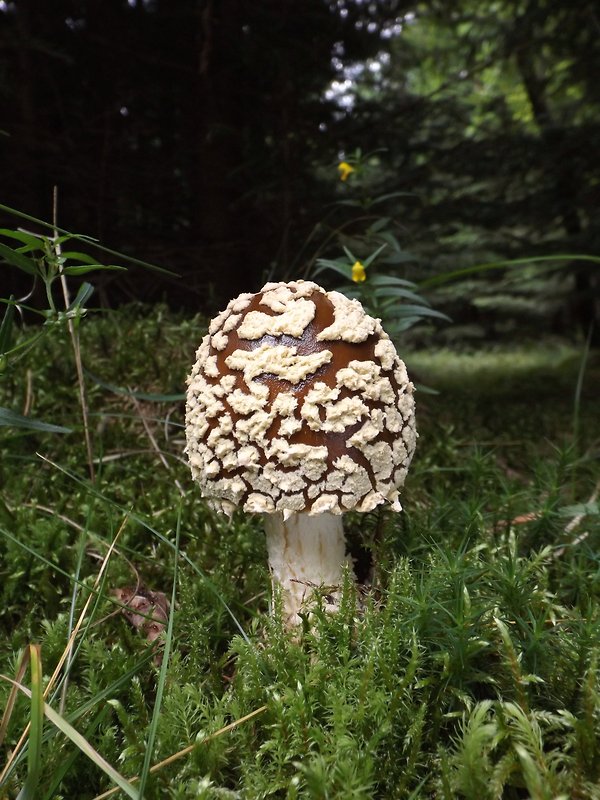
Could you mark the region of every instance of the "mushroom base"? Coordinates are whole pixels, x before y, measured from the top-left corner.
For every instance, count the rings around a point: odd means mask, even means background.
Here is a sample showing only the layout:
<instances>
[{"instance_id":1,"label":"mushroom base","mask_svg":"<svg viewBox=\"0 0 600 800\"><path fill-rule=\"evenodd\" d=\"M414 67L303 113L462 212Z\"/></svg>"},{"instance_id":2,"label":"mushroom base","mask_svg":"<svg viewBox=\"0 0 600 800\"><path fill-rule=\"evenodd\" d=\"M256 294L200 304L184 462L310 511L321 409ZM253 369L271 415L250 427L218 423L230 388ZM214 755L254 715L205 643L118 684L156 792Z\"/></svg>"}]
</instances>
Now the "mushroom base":
<instances>
[{"instance_id":1,"label":"mushroom base","mask_svg":"<svg viewBox=\"0 0 600 800\"><path fill-rule=\"evenodd\" d=\"M301 622L300 612L304 610L315 588L323 588L331 597L331 609L335 610L337 597L342 583L345 565L352 569L352 562L347 554L341 515L326 513L311 515L303 513L294 514L284 520L282 513L265 514L265 528L270 569L274 588L280 586L285 618L289 628Z\"/></svg>"}]
</instances>

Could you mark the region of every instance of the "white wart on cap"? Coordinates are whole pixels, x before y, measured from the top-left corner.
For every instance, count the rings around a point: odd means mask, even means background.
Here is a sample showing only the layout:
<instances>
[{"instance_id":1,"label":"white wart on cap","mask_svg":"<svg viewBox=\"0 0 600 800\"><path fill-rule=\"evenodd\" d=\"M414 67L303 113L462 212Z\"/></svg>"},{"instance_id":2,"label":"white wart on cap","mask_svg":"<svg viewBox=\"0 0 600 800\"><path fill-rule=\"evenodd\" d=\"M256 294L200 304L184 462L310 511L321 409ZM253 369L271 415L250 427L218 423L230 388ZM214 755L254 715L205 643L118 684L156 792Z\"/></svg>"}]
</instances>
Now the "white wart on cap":
<instances>
[{"instance_id":1,"label":"white wart on cap","mask_svg":"<svg viewBox=\"0 0 600 800\"><path fill-rule=\"evenodd\" d=\"M242 294L211 322L208 335L202 340L188 384L186 416L187 449L193 476L214 509L231 514L237 507L249 512L316 515L327 512L338 516L348 510L368 511L384 503L399 511L398 490L403 484L416 444L413 390L404 365L379 321L367 315L359 302L336 292L327 292L313 282L299 281L288 283L268 283L258 294Z\"/></svg>"}]
</instances>

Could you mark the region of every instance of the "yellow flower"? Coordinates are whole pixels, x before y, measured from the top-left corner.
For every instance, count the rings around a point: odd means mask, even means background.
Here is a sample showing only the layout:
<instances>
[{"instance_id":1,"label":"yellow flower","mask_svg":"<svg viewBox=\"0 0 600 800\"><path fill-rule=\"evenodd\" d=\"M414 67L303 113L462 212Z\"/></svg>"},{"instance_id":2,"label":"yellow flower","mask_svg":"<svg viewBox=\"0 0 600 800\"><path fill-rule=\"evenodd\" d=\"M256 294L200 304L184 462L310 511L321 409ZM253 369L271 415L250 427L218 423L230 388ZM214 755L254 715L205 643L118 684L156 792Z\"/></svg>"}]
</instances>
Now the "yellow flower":
<instances>
[{"instance_id":1,"label":"yellow flower","mask_svg":"<svg viewBox=\"0 0 600 800\"><path fill-rule=\"evenodd\" d=\"M366 274L365 269L363 265L360 261L356 261L352 267L352 280L355 282L364 282L366 279Z\"/></svg>"},{"instance_id":2,"label":"yellow flower","mask_svg":"<svg viewBox=\"0 0 600 800\"><path fill-rule=\"evenodd\" d=\"M338 166L338 170L340 174L340 179L345 182L351 173L355 172L355 168L348 163L343 160Z\"/></svg>"}]
</instances>

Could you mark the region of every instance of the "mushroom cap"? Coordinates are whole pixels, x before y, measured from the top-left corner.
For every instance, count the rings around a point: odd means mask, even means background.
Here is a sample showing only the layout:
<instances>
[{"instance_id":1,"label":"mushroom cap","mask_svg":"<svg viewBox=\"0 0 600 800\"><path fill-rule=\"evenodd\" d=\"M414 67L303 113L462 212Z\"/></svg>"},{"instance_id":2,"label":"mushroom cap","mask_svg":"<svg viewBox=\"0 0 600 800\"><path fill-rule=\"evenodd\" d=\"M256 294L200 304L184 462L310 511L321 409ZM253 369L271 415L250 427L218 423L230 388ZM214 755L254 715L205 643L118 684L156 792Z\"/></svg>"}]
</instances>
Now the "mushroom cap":
<instances>
[{"instance_id":1,"label":"mushroom cap","mask_svg":"<svg viewBox=\"0 0 600 800\"><path fill-rule=\"evenodd\" d=\"M275 513L341 514L349 510L368 511L385 502L399 512L398 490L403 484L416 444L413 388L405 367L379 320L368 316L360 303L334 291L327 292L313 282L300 280L288 283L267 283L258 294L242 294L212 321L196 355L197 360L188 379L186 414L187 452L194 477L212 508L230 514L238 507L250 512Z\"/></svg>"}]
</instances>

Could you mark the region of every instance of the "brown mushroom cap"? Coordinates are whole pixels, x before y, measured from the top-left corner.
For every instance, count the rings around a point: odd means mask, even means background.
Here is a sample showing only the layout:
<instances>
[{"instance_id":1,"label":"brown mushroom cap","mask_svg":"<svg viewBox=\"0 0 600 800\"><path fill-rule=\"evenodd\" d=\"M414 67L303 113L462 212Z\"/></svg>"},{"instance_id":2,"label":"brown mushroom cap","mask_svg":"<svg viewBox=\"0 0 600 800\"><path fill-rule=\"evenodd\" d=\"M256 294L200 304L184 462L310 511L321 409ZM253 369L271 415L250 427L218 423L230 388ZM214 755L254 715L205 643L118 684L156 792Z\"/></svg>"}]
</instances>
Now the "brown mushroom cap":
<instances>
[{"instance_id":1,"label":"brown mushroom cap","mask_svg":"<svg viewBox=\"0 0 600 800\"><path fill-rule=\"evenodd\" d=\"M306 281L268 284L257 294L242 294L212 321L197 353L197 361L188 380L186 416L187 451L193 474L213 508L230 514L235 508L264 513L342 513L348 510L368 511L384 502L399 511L398 490L403 484L416 442L413 390L404 365L379 321L367 315L359 302Z\"/></svg>"}]
</instances>

